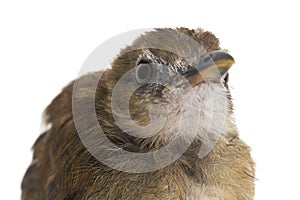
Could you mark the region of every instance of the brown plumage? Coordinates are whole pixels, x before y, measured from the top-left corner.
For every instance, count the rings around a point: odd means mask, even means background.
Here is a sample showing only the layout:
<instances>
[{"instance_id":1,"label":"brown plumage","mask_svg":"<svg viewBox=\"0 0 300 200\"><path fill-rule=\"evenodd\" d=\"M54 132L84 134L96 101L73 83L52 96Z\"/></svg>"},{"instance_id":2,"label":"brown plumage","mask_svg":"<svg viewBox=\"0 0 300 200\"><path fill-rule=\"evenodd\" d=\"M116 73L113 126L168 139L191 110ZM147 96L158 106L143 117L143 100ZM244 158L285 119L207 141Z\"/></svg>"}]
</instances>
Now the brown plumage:
<instances>
[{"instance_id":1,"label":"brown plumage","mask_svg":"<svg viewBox=\"0 0 300 200\"><path fill-rule=\"evenodd\" d=\"M59 199L69 200L74 199L122 199L126 200L141 199L201 199L246 200L253 199L254 193L254 164L250 156L249 147L239 138L237 129L232 118L232 104L227 84L228 76L226 72L220 82L213 81L197 83L195 87L203 92L199 95L200 103L205 100L206 88L214 88L209 91L226 93L226 100L224 104L218 106L218 99L213 99L212 105L217 108L224 106L225 125L214 129L223 133L215 140L214 133L207 132L200 128L188 149L174 162L162 168L149 172L135 173L120 171L107 166L93 156L83 144L75 127L72 109L72 97L80 106L83 111L78 119L80 127L87 136L87 141L94 145L95 152L100 151L105 148L103 142L95 139L97 133L94 128L100 124L106 136L121 149L133 152L153 152L168 144L177 134L174 122L174 107L170 106L163 93L164 86L152 84L142 86L132 94L127 93L126 86L120 100L127 95L131 95L129 105L131 118L139 125L144 126L150 123L149 113L151 105L156 104L167 106L167 125L154 136L141 138L130 135L130 129L125 132L118 127L112 115L111 99L114 86L124 73L142 63L163 64L167 66L171 66L184 75L195 66L190 63L188 58L183 58L178 55L186 54L192 58L206 54L220 49L218 39L211 33L199 29L191 30L184 28L177 29L158 29L141 36L129 47L121 51L120 55L113 61L111 69L86 75L75 81L80 86L80 90L73 90L74 81L67 85L45 110L45 121L52 126L38 138L33 147L34 154L32 163L25 174L22 184L22 200ZM210 139L215 141L213 148L204 158L197 156L201 146L206 144ZM180 33L194 40L203 48L198 49L186 41L182 40L174 42L175 37ZM117 166L128 165L136 166L130 161L123 163L116 163ZM95 108L98 121L92 120L93 110ZM147 48L156 45L161 45L162 49ZM137 84L136 81L129 80L127 84ZM172 53L163 49L176 49ZM88 105L95 100L94 107ZM95 92L92 85L98 85ZM192 83L193 79L187 78ZM189 140L188 135L184 140ZM212 124L218 126L217 122ZM95 99L93 95L96 91Z\"/></svg>"}]
</instances>

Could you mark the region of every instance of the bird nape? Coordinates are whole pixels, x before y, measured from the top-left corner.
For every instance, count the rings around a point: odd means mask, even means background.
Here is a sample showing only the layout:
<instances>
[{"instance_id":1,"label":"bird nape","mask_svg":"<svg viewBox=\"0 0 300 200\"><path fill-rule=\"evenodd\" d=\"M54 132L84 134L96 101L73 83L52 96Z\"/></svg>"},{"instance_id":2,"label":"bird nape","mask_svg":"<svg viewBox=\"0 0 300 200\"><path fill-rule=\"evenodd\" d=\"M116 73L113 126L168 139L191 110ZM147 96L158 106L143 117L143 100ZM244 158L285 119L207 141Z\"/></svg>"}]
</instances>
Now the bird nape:
<instances>
[{"instance_id":1,"label":"bird nape","mask_svg":"<svg viewBox=\"0 0 300 200\"><path fill-rule=\"evenodd\" d=\"M218 39L210 32L199 29L178 28L174 29L163 28L147 32L138 37L131 45L122 50L112 63L110 68L84 75L67 85L44 111L44 121L51 127L41 134L33 146L33 160L22 181L22 200L57 199L122 199L126 200L141 199L199 199L248 200L254 197L254 163L251 157L249 147L240 139L233 118L231 95L228 86L228 71L234 63L234 59L227 51L220 48Z\"/></svg>"}]
</instances>

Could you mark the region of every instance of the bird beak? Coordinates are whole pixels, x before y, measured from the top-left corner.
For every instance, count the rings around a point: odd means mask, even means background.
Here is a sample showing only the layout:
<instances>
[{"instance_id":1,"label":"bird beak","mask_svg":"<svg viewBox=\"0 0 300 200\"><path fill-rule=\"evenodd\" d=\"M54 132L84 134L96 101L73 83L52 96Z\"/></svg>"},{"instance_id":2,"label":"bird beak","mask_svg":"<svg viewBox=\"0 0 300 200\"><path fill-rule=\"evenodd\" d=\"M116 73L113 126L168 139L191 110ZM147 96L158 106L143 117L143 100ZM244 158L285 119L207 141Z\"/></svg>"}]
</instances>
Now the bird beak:
<instances>
[{"instance_id":1,"label":"bird beak","mask_svg":"<svg viewBox=\"0 0 300 200\"><path fill-rule=\"evenodd\" d=\"M188 81L191 86L194 87L200 84L201 83L210 81L215 82L219 82L221 81L223 76L224 76L234 63L234 59L231 55L226 52L222 51L215 51L210 53L202 55L200 59L200 62L192 69L188 71L184 74L184 80L181 80L176 83L172 86L165 87L162 92L165 93L170 90L172 90L172 88L179 87Z\"/></svg>"},{"instance_id":2,"label":"bird beak","mask_svg":"<svg viewBox=\"0 0 300 200\"><path fill-rule=\"evenodd\" d=\"M188 72L187 73L185 77L189 82L192 87L194 87L204 82L209 81L217 82L221 80L223 76L224 76L234 63L234 59L231 55L226 52L222 51L215 51L208 54L203 55L200 60L196 67Z\"/></svg>"}]
</instances>

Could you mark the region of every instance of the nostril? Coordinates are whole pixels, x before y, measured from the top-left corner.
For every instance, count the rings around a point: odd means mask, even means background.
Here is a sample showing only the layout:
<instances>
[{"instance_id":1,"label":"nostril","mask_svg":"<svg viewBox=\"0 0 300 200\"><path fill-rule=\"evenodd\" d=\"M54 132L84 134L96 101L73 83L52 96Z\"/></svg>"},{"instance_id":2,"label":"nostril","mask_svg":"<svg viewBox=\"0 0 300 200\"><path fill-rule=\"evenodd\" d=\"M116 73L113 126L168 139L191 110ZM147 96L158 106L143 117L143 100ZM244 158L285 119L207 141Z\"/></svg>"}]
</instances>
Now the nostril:
<instances>
[{"instance_id":1,"label":"nostril","mask_svg":"<svg viewBox=\"0 0 300 200\"><path fill-rule=\"evenodd\" d=\"M206 55L208 56L205 56L203 60L205 63L209 61L211 57L211 55Z\"/></svg>"}]
</instances>

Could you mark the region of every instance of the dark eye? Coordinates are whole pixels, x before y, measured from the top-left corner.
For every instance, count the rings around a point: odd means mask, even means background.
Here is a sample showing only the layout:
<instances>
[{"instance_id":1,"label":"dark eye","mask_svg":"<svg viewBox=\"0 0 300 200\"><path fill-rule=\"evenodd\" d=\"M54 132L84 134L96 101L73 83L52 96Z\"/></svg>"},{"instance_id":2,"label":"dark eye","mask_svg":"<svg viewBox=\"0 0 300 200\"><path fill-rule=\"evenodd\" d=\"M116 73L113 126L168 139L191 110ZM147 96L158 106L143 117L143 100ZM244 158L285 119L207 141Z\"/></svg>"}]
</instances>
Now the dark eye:
<instances>
[{"instance_id":1,"label":"dark eye","mask_svg":"<svg viewBox=\"0 0 300 200\"><path fill-rule=\"evenodd\" d=\"M153 69L150 63L142 63L138 65L135 72L135 76L136 80L139 84L143 84L149 82L150 78L151 79L153 71Z\"/></svg>"}]
</instances>

